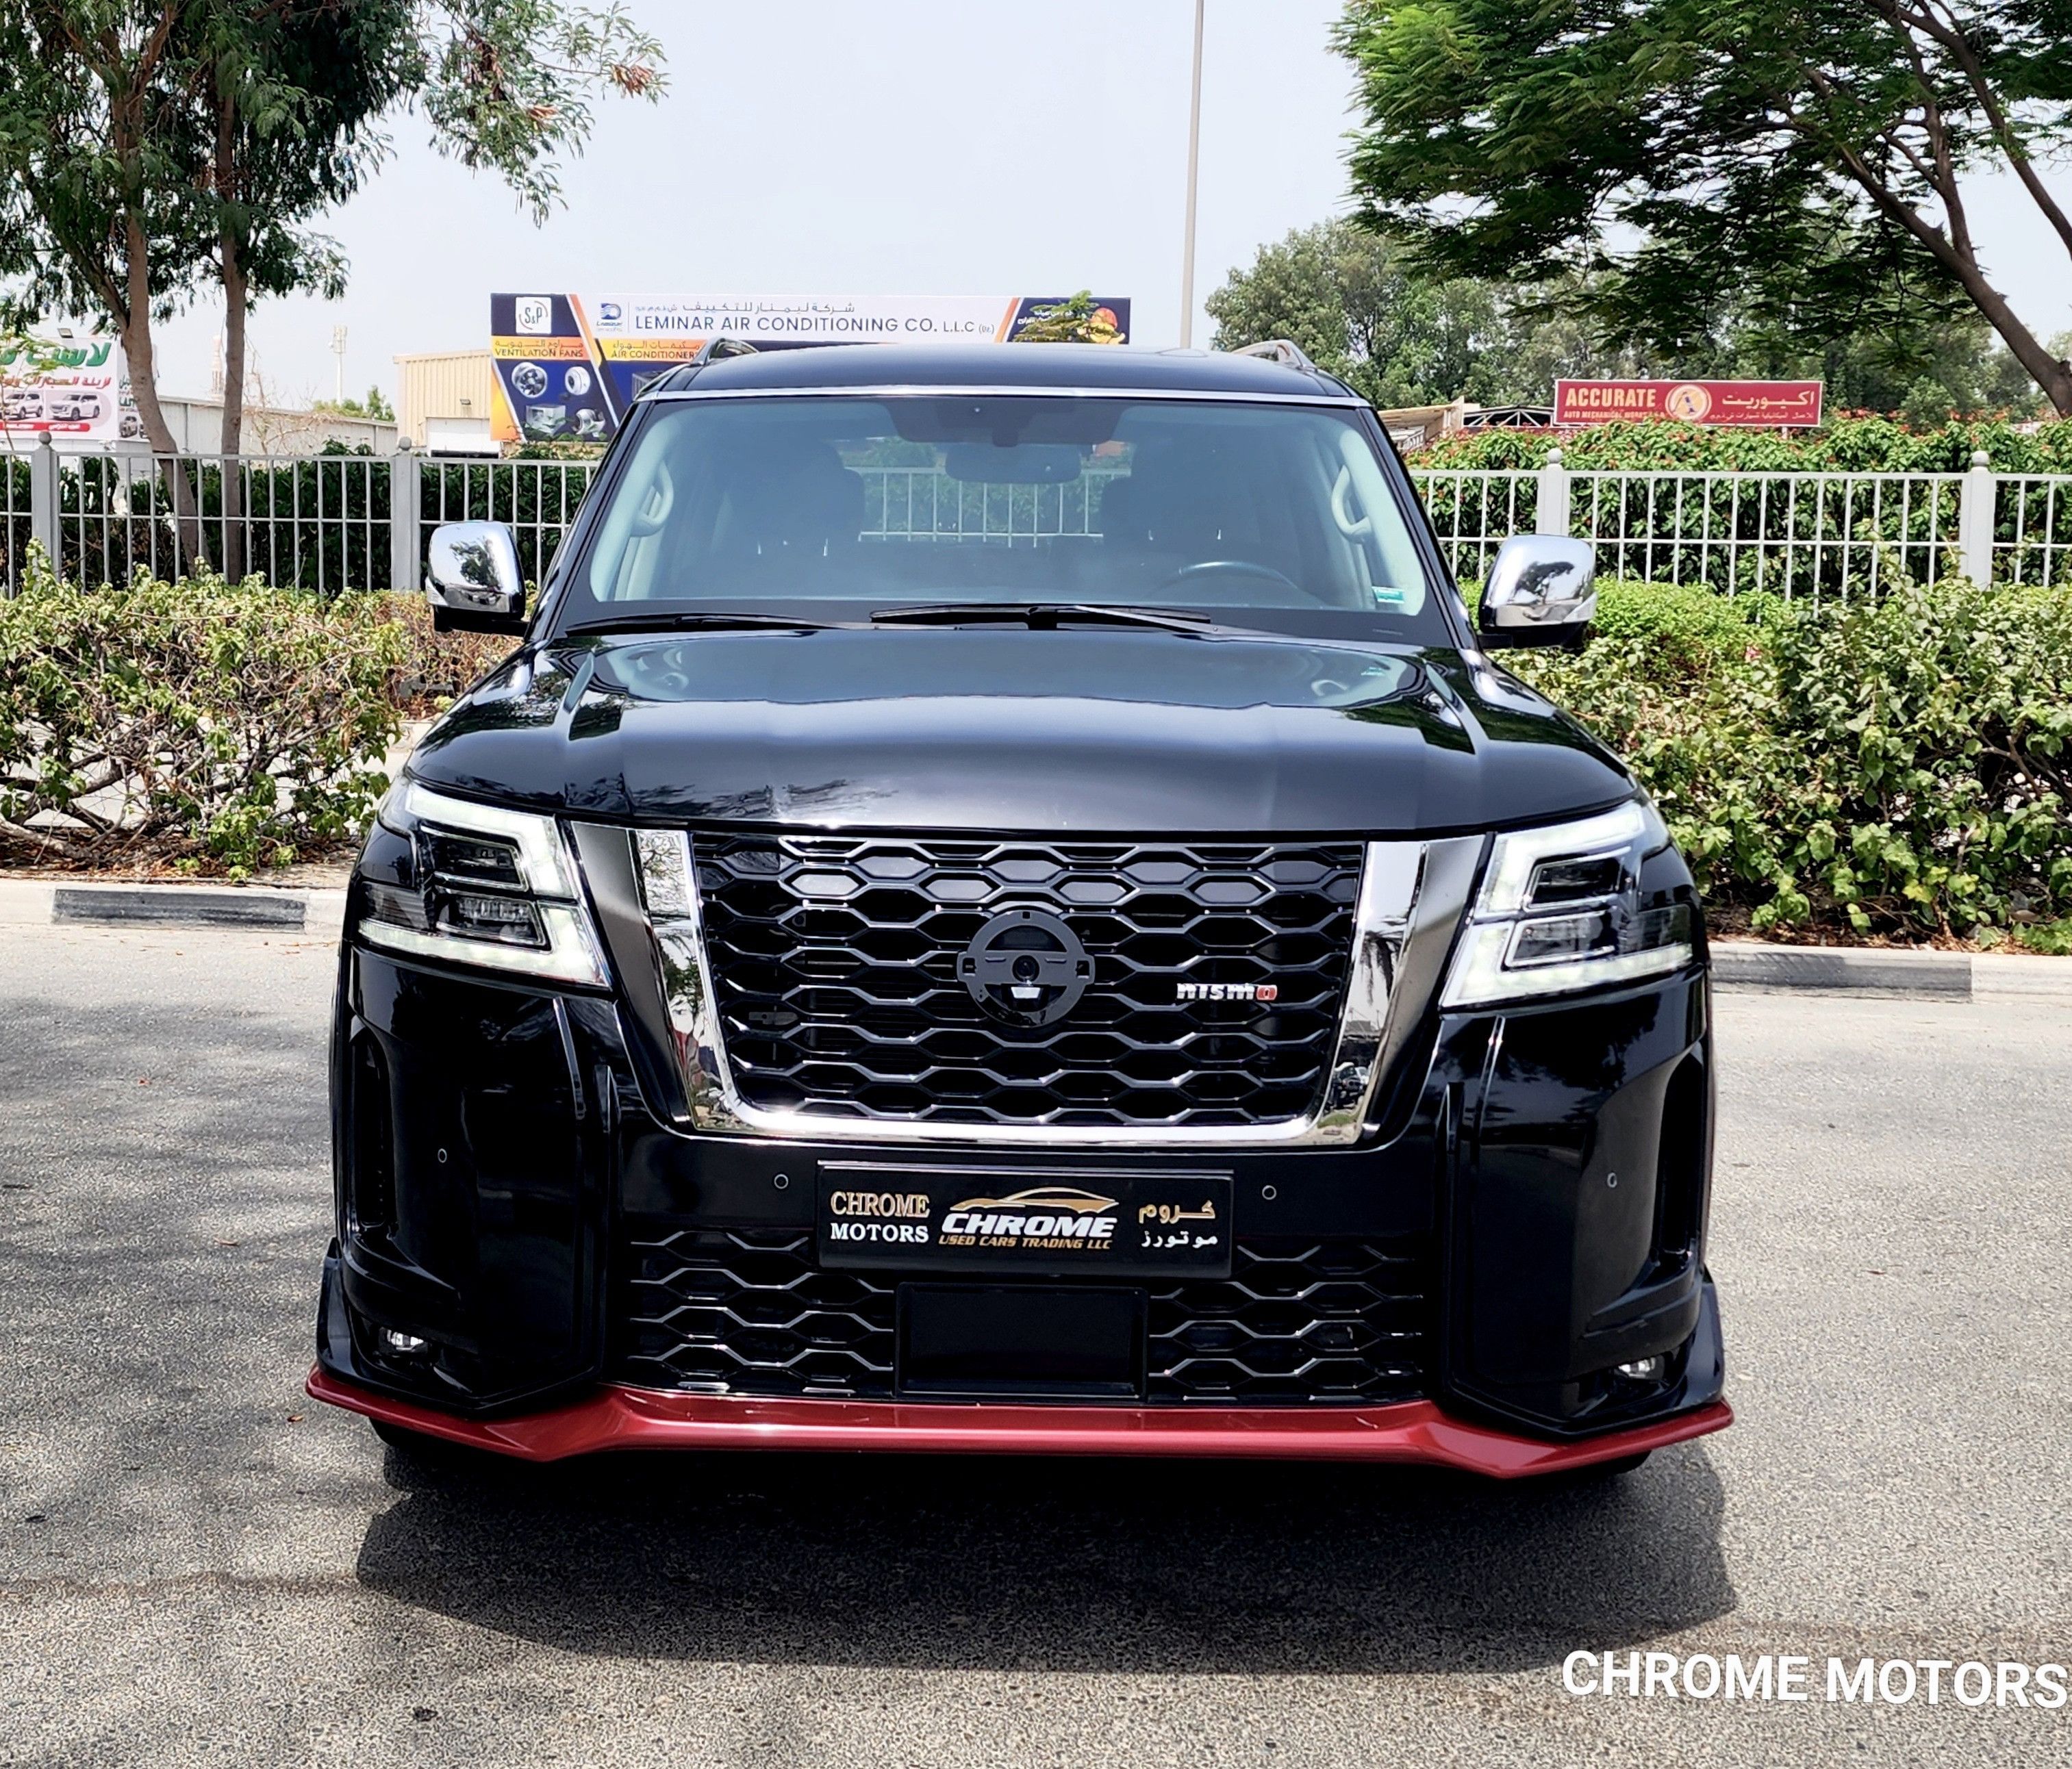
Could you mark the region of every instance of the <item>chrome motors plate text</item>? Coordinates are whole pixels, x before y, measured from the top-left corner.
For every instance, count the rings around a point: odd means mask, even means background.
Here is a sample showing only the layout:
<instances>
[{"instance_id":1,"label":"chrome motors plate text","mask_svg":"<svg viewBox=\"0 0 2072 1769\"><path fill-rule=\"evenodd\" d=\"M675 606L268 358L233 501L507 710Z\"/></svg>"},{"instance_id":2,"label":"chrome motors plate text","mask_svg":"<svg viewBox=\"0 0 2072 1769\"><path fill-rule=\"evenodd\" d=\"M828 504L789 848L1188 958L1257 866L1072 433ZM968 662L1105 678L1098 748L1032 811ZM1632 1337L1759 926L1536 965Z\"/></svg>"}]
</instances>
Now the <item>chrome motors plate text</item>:
<instances>
[{"instance_id":1,"label":"chrome motors plate text","mask_svg":"<svg viewBox=\"0 0 2072 1769\"><path fill-rule=\"evenodd\" d=\"M1216 1276L1230 1270L1231 1178L1228 1172L1194 1171L1153 1173L968 1166L919 1168L869 1163L826 1162L820 1168L816 1246L822 1266L1088 1277Z\"/></svg>"}]
</instances>

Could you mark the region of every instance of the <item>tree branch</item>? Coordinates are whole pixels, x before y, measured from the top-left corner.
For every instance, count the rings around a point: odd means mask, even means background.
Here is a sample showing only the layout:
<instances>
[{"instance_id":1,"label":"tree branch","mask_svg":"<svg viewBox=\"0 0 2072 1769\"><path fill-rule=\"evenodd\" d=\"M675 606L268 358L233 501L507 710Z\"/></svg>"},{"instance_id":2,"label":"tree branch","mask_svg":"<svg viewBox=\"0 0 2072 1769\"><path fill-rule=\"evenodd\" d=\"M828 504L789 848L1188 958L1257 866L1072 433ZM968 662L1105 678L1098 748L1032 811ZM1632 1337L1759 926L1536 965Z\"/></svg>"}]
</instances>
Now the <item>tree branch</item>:
<instances>
[{"instance_id":1,"label":"tree branch","mask_svg":"<svg viewBox=\"0 0 2072 1769\"><path fill-rule=\"evenodd\" d=\"M2019 133L2001 104L1973 47L1954 21L1946 24L1930 13L1907 9L1893 0L1873 0L1885 7L1888 15L1914 26L1944 47L1961 69L1988 121L1988 127L2023 184L2069 252L2072 252L2072 219L2042 181Z\"/></svg>"}]
</instances>

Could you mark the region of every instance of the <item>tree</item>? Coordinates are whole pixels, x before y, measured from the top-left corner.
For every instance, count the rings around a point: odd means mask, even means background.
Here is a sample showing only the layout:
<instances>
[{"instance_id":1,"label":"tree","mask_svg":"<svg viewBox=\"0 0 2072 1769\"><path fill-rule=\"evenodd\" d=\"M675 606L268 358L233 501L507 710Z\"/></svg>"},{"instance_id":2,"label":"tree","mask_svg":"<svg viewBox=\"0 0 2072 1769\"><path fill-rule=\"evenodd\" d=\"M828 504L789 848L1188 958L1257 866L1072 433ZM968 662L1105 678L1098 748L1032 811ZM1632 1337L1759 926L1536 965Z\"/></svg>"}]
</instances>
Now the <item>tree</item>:
<instances>
[{"instance_id":1,"label":"tree","mask_svg":"<svg viewBox=\"0 0 2072 1769\"><path fill-rule=\"evenodd\" d=\"M409 6L383 0L211 0L191 13L179 47L191 64L183 81L193 95L192 125L200 164L197 198L210 210L214 268L224 300L224 395L219 448L226 457L241 452L247 369L246 317L257 298L307 289L335 300L343 293L347 265L335 241L309 228L309 219L349 199L384 153L378 119L409 91L421 55ZM242 574L241 475L228 469L222 474L222 571L232 579Z\"/></svg>"},{"instance_id":2,"label":"tree","mask_svg":"<svg viewBox=\"0 0 2072 1769\"><path fill-rule=\"evenodd\" d=\"M663 91L658 45L616 3L594 9L555 0L0 0L0 275L10 278L16 315L48 307L105 315L122 338L143 427L155 449L175 452L155 391L152 321L175 311L205 278L220 283L227 305L224 452L236 449L245 374L244 321L253 299L295 289L340 292L346 269L334 243L309 230L310 220L352 195L387 151L380 123L404 105L421 105L439 150L504 175L537 219L558 200L558 158L587 137L592 95L602 90L652 99Z\"/></svg>"},{"instance_id":3,"label":"tree","mask_svg":"<svg viewBox=\"0 0 2072 1769\"><path fill-rule=\"evenodd\" d=\"M1234 271L1205 304L1217 324L1216 347L1227 349L1270 338L1286 338L1377 405L1392 408L1444 404L1462 397L1490 404L1545 401L1555 376L1636 371L1632 359L1599 350L1587 327L1563 311L1562 289L1534 294L1471 277L1449 277L1425 272L1398 243L1342 218L1293 232L1280 244L1262 248L1251 269Z\"/></svg>"},{"instance_id":4,"label":"tree","mask_svg":"<svg viewBox=\"0 0 2072 1769\"><path fill-rule=\"evenodd\" d=\"M1819 376L1827 384L1829 407L1931 413L1935 425L1957 412L2028 412L2037 400L2032 382L1975 314L1916 318L1896 333L1833 336L1815 349L1759 326L1730 306L1712 312L1675 351L1605 343L1591 313L1593 292L1578 276L1564 276L1536 288L1445 275L1423 269L1408 248L1347 220L1303 228L1260 250L1252 268L1235 271L1208 301L1220 349L1283 336L1382 407L1437 404L1462 397L1484 405L1547 403L1556 378L1633 375Z\"/></svg>"},{"instance_id":5,"label":"tree","mask_svg":"<svg viewBox=\"0 0 2072 1769\"><path fill-rule=\"evenodd\" d=\"M327 0L233 0L198 7L182 47L193 56L190 75L204 199L212 211L213 265L225 302L224 397L221 447L225 454L239 450L246 369L245 319L256 298L307 289L334 300L343 293L347 267L334 241L307 230L306 219L349 199L381 155L376 120L408 90L417 46L406 8L380 3L340 6Z\"/></svg>"},{"instance_id":6,"label":"tree","mask_svg":"<svg viewBox=\"0 0 2072 1769\"><path fill-rule=\"evenodd\" d=\"M364 399L319 400L314 402L314 410L343 417L391 422L395 421L396 412L378 385L370 387Z\"/></svg>"},{"instance_id":7,"label":"tree","mask_svg":"<svg viewBox=\"0 0 2072 1769\"><path fill-rule=\"evenodd\" d=\"M1889 333L1911 319L1973 312L1988 323L2059 413L2072 415L2072 371L2016 314L1982 267L1964 199L1967 176L2011 170L2042 220L2072 253L2072 220L2038 168L2072 137L2072 0L1558 0L1530 6L1507 0L1350 0L1335 41L1355 64L1365 121L1350 162L1363 220L1403 236L1437 271L1537 282L1583 270L1589 307L1610 335L1659 350L1689 348L1732 306L1753 332L1805 349L1829 335Z\"/></svg>"},{"instance_id":8,"label":"tree","mask_svg":"<svg viewBox=\"0 0 2072 1769\"><path fill-rule=\"evenodd\" d=\"M151 319L172 313L204 272L208 244L192 194L196 167L179 80L172 77L176 33L187 9L178 0L156 7L119 4L26 5L0 5L0 273L16 280L10 318L18 324L47 309L105 316L122 342L140 419L155 449L172 452L171 434L157 399Z\"/></svg>"}]
</instances>

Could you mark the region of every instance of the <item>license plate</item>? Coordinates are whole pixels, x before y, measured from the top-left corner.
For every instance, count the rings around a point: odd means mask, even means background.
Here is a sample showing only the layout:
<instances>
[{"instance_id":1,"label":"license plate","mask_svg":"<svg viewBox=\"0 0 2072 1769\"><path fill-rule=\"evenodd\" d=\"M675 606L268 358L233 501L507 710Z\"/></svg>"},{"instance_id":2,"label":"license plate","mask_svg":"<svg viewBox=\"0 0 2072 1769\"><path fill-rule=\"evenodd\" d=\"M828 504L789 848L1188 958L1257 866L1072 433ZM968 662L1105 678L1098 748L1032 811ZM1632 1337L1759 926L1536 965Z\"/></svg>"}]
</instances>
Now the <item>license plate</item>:
<instances>
[{"instance_id":1,"label":"license plate","mask_svg":"<svg viewBox=\"0 0 2072 1769\"><path fill-rule=\"evenodd\" d=\"M822 1266L1101 1278L1227 1275L1231 1262L1231 1176L1227 1172L1100 1172L980 1167L920 1168L828 1161L820 1168L816 1244Z\"/></svg>"}]
</instances>

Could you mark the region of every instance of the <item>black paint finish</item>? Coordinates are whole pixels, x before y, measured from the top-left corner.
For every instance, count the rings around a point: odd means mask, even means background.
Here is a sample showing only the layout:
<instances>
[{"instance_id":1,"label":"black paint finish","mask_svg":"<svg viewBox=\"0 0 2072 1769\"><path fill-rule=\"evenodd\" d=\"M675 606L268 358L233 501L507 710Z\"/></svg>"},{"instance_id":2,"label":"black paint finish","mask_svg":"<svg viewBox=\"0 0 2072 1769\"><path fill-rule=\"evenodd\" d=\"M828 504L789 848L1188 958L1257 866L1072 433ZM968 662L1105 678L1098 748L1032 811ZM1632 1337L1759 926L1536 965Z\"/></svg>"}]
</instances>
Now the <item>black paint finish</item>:
<instances>
[{"instance_id":1,"label":"black paint finish","mask_svg":"<svg viewBox=\"0 0 2072 1769\"><path fill-rule=\"evenodd\" d=\"M1709 1156L1710 1049L1702 972L1605 1000L1437 1021L1388 1140L1351 1149L1217 1152L1233 1178L1231 1231L1242 1260L1288 1259L1313 1248L1324 1265L1375 1245L1400 1250L1417 1276L1418 1391L1539 1435L1576 1435L1704 1403L1720 1391L1717 1316L1703 1271ZM627 1262L676 1235L723 1230L808 1248L822 1163L915 1159L911 1145L814 1144L680 1132L650 1116L610 1004L487 985L361 951L347 959L337 1031L342 1051L379 1049L393 1130L393 1213L379 1224L355 1219L355 1168L367 1155L352 1121L356 1076L340 1081L340 1250L329 1272L323 1361L343 1376L467 1412L527 1410L610 1374L628 1321ZM1166 1172L1201 1163L1179 1154L1057 1150L1042 1157L1053 1171ZM428 1337L434 1350L413 1361L384 1356L376 1335L384 1326ZM1621 1384L1610 1367L1660 1352L1669 1361L1659 1381ZM997 1166L997 1151L944 1149L927 1154L937 1166Z\"/></svg>"},{"instance_id":2,"label":"black paint finish","mask_svg":"<svg viewBox=\"0 0 2072 1769\"><path fill-rule=\"evenodd\" d=\"M1190 634L1120 627L873 625L855 607L758 605L818 627L557 638L552 575L531 637L440 720L411 758L411 774L440 790L564 816L617 983L609 998L505 983L358 949L349 907L332 1059L339 1242L326 1268L319 1357L348 1379L462 1412L532 1410L609 1378L722 1383L732 1352L697 1326L722 1300L764 1392L893 1385L898 1274L881 1283L812 1262L814 1211L824 1162L913 1162L916 1146L690 1134L625 825L692 826L721 845L783 836L1000 835L1035 841L1339 842L1482 831L1577 817L1630 798L1631 777L1601 745L1478 651L1449 585L1438 605L1459 648L1383 643L1359 614L1290 613L1270 631ZM1018 1149L1059 1173L1215 1168L1231 1176L1232 1274L1145 1299L1146 1362L1071 1376L1177 1404L1402 1399L1415 1393L1541 1437L1581 1435L1704 1404L1722 1387L1718 1311L1704 1266L1713 1084L1702 931L1696 965L1656 984L1497 1015L1423 1016L1358 1147L1327 1149ZM1329 378L1252 359L1073 351L909 353L891 348L734 358L671 382L740 395L889 377L916 386L988 380L1335 400ZM360 873L408 885L409 847L376 831ZM1642 894L1692 892L1684 863L1668 850L1646 863ZM948 1167L997 1164L997 1149L939 1147L926 1159ZM601 495L579 515L564 553L580 560ZM606 495L636 421L601 470ZM1429 532L1418 539L1436 586L1445 577Z\"/></svg>"},{"instance_id":3,"label":"black paint finish","mask_svg":"<svg viewBox=\"0 0 2072 1769\"><path fill-rule=\"evenodd\" d=\"M428 784L470 795L609 820L738 823L785 827L1237 835L1457 832L1577 815L1629 797L1632 782L1617 761L1552 704L1485 662L1447 651L1412 655L1350 638L1202 639L1133 630L902 629L749 632L593 640L598 664L579 696L568 699L584 654L575 647L523 651L457 704L417 746L409 769ZM1370 671L1392 692L1359 698Z\"/></svg>"}]
</instances>

